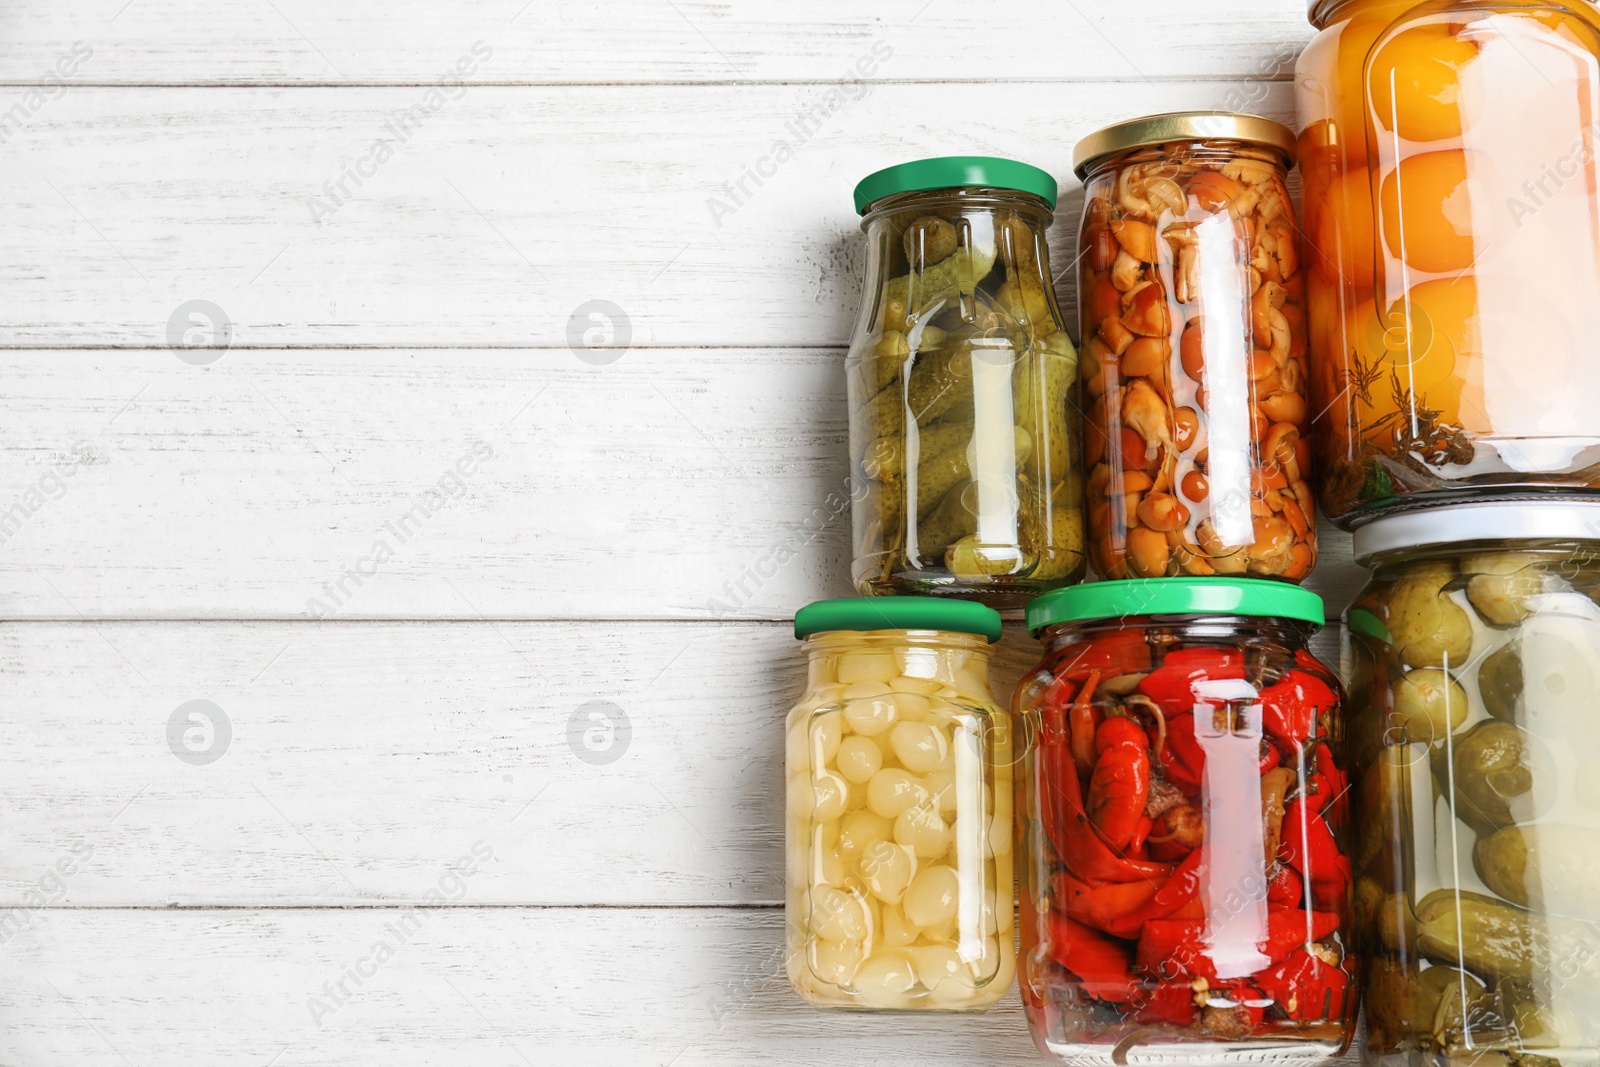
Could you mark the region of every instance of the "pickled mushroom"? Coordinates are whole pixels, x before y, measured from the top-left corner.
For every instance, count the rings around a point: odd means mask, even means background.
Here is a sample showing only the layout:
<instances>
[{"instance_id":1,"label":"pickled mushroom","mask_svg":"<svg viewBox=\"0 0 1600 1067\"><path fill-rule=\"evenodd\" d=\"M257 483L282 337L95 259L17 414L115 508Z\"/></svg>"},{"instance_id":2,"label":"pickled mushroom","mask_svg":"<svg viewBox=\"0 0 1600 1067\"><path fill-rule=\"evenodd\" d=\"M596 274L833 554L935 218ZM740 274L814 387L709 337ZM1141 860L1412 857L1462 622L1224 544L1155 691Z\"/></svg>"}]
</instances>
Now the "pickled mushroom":
<instances>
[{"instance_id":1,"label":"pickled mushroom","mask_svg":"<svg viewBox=\"0 0 1600 1067\"><path fill-rule=\"evenodd\" d=\"M1539 817L1553 803L1555 790L1555 769L1549 750L1541 741L1511 723L1488 720L1477 725L1452 746L1441 746L1434 754L1434 773L1444 789L1453 781L1456 815L1483 833Z\"/></svg>"},{"instance_id":2,"label":"pickled mushroom","mask_svg":"<svg viewBox=\"0 0 1600 1067\"><path fill-rule=\"evenodd\" d=\"M1446 595L1443 589L1457 577L1450 563L1439 562L1415 567L1398 579L1388 591L1382 615L1403 663L1412 667L1442 667L1463 665L1470 655L1473 637L1471 622L1465 610Z\"/></svg>"},{"instance_id":3,"label":"pickled mushroom","mask_svg":"<svg viewBox=\"0 0 1600 1067\"><path fill-rule=\"evenodd\" d=\"M1464 689L1444 670L1426 666L1407 673L1395 684L1392 709L1395 722L1402 730L1407 743L1430 743L1442 741L1465 722L1468 712L1468 700Z\"/></svg>"},{"instance_id":4,"label":"pickled mushroom","mask_svg":"<svg viewBox=\"0 0 1600 1067\"><path fill-rule=\"evenodd\" d=\"M1499 896L1518 905L1584 920L1600 919L1600 829L1559 823L1543 823L1508 827L1480 839L1474 849L1474 865L1482 881Z\"/></svg>"},{"instance_id":5,"label":"pickled mushroom","mask_svg":"<svg viewBox=\"0 0 1600 1067\"><path fill-rule=\"evenodd\" d=\"M1511 626L1525 619L1532 611L1528 601L1544 591L1544 576L1538 567L1545 557L1535 553L1503 553L1466 558L1461 563L1462 572L1469 575L1466 588L1468 599L1486 623L1496 626Z\"/></svg>"}]
</instances>

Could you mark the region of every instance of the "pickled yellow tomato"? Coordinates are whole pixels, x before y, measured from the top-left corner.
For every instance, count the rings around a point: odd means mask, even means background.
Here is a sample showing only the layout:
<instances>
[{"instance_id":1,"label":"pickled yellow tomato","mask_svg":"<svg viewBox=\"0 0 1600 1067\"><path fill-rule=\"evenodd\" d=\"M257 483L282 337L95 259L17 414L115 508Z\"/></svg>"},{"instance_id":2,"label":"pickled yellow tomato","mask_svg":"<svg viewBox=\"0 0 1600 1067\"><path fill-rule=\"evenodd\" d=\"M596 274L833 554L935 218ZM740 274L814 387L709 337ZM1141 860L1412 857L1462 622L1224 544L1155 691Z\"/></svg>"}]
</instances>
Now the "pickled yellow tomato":
<instances>
[{"instance_id":1,"label":"pickled yellow tomato","mask_svg":"<svg viewBox=\"0 0 1600 1067\"><path fill-rule=\"evenodd\" d=\"M867 786L867 798L869 809L886 818L896 818L909 807L927 799L930 794L917 777L902 769L886 768L873 775Z\"/></svg>"},{"instance_id":2,"label":"pickled yellow tomato","mask_svg":"<svg viewBox=\"0 0 1600 1067\"><path fill-rule=\"evenodd\" d=\"M832 985L846 985L851 981L865 958L865 944L859 940L838 941L812 938L806 949L807 964L813 975L822 982Z\"/></svg>"},{"instance_id":3,"label":"pickled yellow tomato","mask_svg":"<svg viewBox=\"0 0 1600 1067\"><path fill-rule=\"evenodd\" d=\"M844 721L853 731L864 736L874 736L886 732L897 720L897 710L895 701L886 685L880 682L870 681L852 684L845 690L843 715Z\"/></svg>"},{"instance_id":4,"label":"pickled yellow tomato","mask_svg":"<svg viewBox=\"0 0 1600 1067\"><path fill-rule=\"evenodd\" d=\"M900 722L893 727L890 734L891 743L897 759L904 768L915 773L924 774L934 770L947 762L951 755L945 732L923 722Z\"/></svg>"},{"instance_id":5,"label":"pickled yellow tomato","mask_svg":"<svg viewBox=\"0 0 1600 1067\"><path fill-rule=\"evenodd\" d=\"M1463 67L1479 55L1478 44L1451 31L1452 27L1441 23L1411 27L1380 44L1370 66L1369 91L1374 120L1384 128L1414 141L1437 141L1460 137L1463 131L1460 79Z\"/></svg>"},{"instance_id":6,"label":"pickled yellow tomato","mask_svg":"<svg viewBox=\"0 0 1600 1067\"><path fill-rule=\"evenodd\" d=\"M841 941L864 938L868 932L868 914L865 903L841 888L823 886L814 890L811 897L810 928L815 935L826 940Z\"/></svg>"},{"instance_id":7,"label":"pickled yellow tomato","mask_svg":"<svg viewBox=\"0 0 1600 1067\"><path fill-rule=\"evenodd\" d=\"M1387 253L1422 271L1441 274L1464 271L1471 267L1476 256L1467 154L1457 149L1411 155L1385 176L1381 188L1382 233Z\"/></svg>"},{"instance_id":8,"label":"pickled yellow tomato","mask_svg":"<svg viewBox=\"0 0 1600 1067\"><path fill-rule=\"evenodd\" d=\"M946 865L928 867L917 875L906 889L902 903L907 919L914 925L925 928L934 927L954 920L959 898L960 882L956 871Z\"/></svg>"},{"instance_id":9,"label":"pickled yellow tomato","mask_svg":"<svg viewBox=\"0 0 1600 1067\"><path fill-rule=\"evenodd\" d=\"M950 847L951 830L930 804L919 804L908 808L897 817L894 824L894 838L896 842L911 849L920 858L929 859L939 857Z\"/></svg>"},{"instance_id":10,"label":"pickled yellow tomato","mask_svg":"<svg viewBox=\"0 0 1600 1067\"><path fill-rule=\"evenodd\" d=\"M913 878L915 867L912 858L904 848L888 841L877 841L868 846L862 853L858 866L867 889L880 900L889 904L899 904Z\"/></svg>"},{"instance_id":11,"label":"pickled yellow tomato","mask_svg":"<svg viewBox=\"0 0 1600 1067\"><path fill-rule=\"evenodd\" d=\"M836 758L836 764L841 774L852 783L864 784L881 769L883 760L879 746L869 738L851 735L842 742Z\"/></svg>"}]
</instances>

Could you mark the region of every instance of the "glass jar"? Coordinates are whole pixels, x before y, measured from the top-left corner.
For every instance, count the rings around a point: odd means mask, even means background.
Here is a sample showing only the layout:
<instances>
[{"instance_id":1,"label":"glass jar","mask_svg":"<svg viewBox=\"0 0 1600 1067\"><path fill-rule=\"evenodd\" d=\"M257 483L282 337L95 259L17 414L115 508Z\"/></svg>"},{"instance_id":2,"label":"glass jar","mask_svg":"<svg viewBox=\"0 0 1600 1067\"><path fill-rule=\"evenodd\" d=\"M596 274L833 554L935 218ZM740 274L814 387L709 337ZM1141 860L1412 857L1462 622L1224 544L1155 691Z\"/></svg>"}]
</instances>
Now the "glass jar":
<instances>
[{"instance_id":1,"label":"glass jar","mask_svg":"<svg viewBox=\"0 0 1600 1067\"><path fill-rule=\"evenodd\" d=\"M1047 645L1041 665L1019 685L1013 705L1025 743L1019 790L1023 868L1021 989L1031 1031L1041 1052L1072 1064L1312 1064L1344 1052L1355 1025L1346 794L1339 681L1305 647L1323 617L1322 601L1309 591L1258 579L1182 577L1095 583L1052 593L1028 606L1028 625Z\"/></svg>"},{"instance_id":2,"label":"glass jar","mask_svg":"<svg viewBox=\"0 0 1600 1067\"><path fill-rule=\"evenodd\" d=\"M1457 505L1384 517L1356 531L1355 552L1372 577L1347 613L1352 701L1352 769L1359 836L1355 844L1357 917L1368 951L1366 1062L1396 1064L1592 1064L1600 1047L1600 810L1600 721L1595 710L1600 680L1600 502L1553 501Z\"/></svg>"},{"instance_id":3,"label":"glass jar","mask_svg":"<svg viewBox=\"0 0 1600 1067\"><path fill-rule=\"evenodd\" d=\"M883 1010L983 1010L1004 996L1015 975L1011 725L1009 715L995 704L989 688L989 647L1002 633L999 614L975 603L927 598L885 597L818 602L798 612L795 627L810 660L807 693L787 719L787 971L798 995L819 1007Z\"/></svg>"},{"instance_id":4,"label":"glass jar","mask_svg":"<svg viewBox=\"0 0 1600 1067\"><path fill-rule=\"evenodd\" d=\"M1297 85L1307 248L1316 439L1324 509L1347 527L1394 506L1600 485L1600 220L1594 141L1600 114L1600 15L1591 3L1530 0L1313 0L1310 17L1321 32L1298 60Z\"/></svg>"},{"instance_id":5,"label":"glass jar","mask_svg":"<svg viewBox=\"0 0 1600 1067\"><path fill-rule=\"evenodd\" d=\"M1082 352L1080 371L1088 408L1085 448L1090 558L1102 577L1246 575L1302 581L1316 564L1316 528L1307 441L1307 337L1296 225L1284 180L1293 160L1294 135L1278 123L1246 115L1190 111L1132 120L1097 132L1077 145L1078 172L1087 184L1079 263Z\"/></svg>"},{"instance_id":6,"label":"glass jar","mask_svg":"<svg viewBox=\"0 0 1600 1067\"><path fill-rule=\"evenodd\" d=\"M1039 169L1000 158L948 157L904 164L870 175L854 191L868 241L867 288L848 357L855 584L862 594L929 594L975 598L994 607L1021 607L1031 596L1081 578L1084 568L1081 485L1075 400L1076 357L1054 296L1045 235L1056 201L1056 181Z\"/></svg>"}]
</instances>

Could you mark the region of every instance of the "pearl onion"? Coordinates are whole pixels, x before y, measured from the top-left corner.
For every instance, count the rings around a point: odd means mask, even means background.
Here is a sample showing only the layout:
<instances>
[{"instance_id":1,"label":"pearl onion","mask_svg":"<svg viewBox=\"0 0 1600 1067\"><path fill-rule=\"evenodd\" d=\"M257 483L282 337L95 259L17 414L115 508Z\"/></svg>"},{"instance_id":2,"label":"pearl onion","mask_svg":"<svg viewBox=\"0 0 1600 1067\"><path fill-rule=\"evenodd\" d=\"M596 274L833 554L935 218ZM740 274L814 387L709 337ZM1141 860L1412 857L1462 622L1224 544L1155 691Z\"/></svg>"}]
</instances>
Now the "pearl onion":
<instances>
[{"instance_id":1,"label":"pearl onion","mask_svg":"<svg viewBox=\"0 0 1600 1067\"><path fill-rule=\"evenodd\" d=\"M867 786L868 805L872 811L887 818L896 818L909 807L928 798L928 792L917 777L902 769L887 768L880 771L872 777Z\"/></svg>"},{"instance_id":2,"label":"pearl onion","mask_svg":"<svg viewBox=\"0 0 1600 1067\"><path fill-rule=\"evenodd\" d=\"M898 906L886 904L882 910L882 943L885 947L898 948L912 944L918 936L918 929L910 925L905 918L903 912Z\"/></svg>"},{"instance_id":3,"label":"pearl onion","mask_svg":"<svg viewBox=\"0 0 1600 1067\"><path fill-rule=\"evenodd\" d=\"M889 684L891 690L897 693L917 694L924 696L929 696L938 692L943 686L938 681L928 678L902 676L892 680Z\"/></svg>"},{"instance_id":4,"label":"pearl onion","mask_svg":"<svg viewBox=\"0 0 1600 1067\"><path fill-rule=\"evenodd\" d=\"M892 950L875 953L864 962L855 974L852 985L865 1005L881 1008L895 1008L907 1006L911 999L905 995L915 987L917 979L915 970L905 952Z\"/></svg>"},{"instance_id":5,"label":"pearl onion","mask_svg":"<svg viewBox=\"0 0 1600 1067\"><path fill-rule=\"evenodd\" d=\"M919 981L927 990L937 990L947 981L964 979L969 994L971 990L971 979L961 959L955 950L946 946L918 946L908 950Z\"/></svg>"},{"instance_id":6,"label":"pearl onion","mask_svg":"<svg viewBox=\"0 0 1600 1067\"><path fill-rule=\"evenodd\" d=\"M864 784L881 769L883 760L881 751L875 742L863 736L852 736L844 739L837 754L836 761L841 774L852 783Z\"/></svg>"},{"instance_id":7,"label":"pearl onion","mask_svg":"<svg viewBox=\"0 0 1600 1067\"><path fill-rule=\"evenodd\" d=\"M933 705L927 696L911 693L894 693L893 698L900 721L918 722L925 718Z\"/></svg>"},{"instance_id":8,"label":"pearl onion","mask_svg":"<svg viewBox=\"0 0 1600 1067\"><path fill-rule=\"evenodd\" d=\"M858 940L837 941L813 938L808 947L808 965L813 974L822 982L833 985L843 985L849 983L856 973L865 957L864 943Z\"/></svg>"},{"instance_id":9,"label":"pearl onion","mask_svg":"<svg viewBox=\"0 0 1600 1067\"><path fill-rule=\"evenodd\" d=\"M840 852L846 855L861 853L874 842L888 841L892 833L892 821L869 810L852 811L844 817L840 825L837 846Z\"/></svg>"},{"instance_id":10,"label":"pearl onion","mask_svg":"<svg viewBox=\"0 0 1600 1067\"><path fill-rule=\"evenodd\" d=\"M894 655L888 651L872 651L862 650L846 653L839 658L837 676L840 682L847 684L865 681L887 683L900 674Z\"/></svg>"},{"instance_id":11,"label":"pearl onion","mask_svg":"<svg viewBox=\"0 0 1600 1067\"><path fill-rule=\"evenodd\" d=\"M867 887L875 897L888 904L898 904L912 879L915 868L912 858L905 849L888 841L877 841L868 846L863 852L858 866Z\"/></svg>"},{"instance_id":12,"label":"pearl onion","mask_svg":"<svg viewBox=\"0 0 1600 1067\"><path fill-rule=\"evenodd\" d=\"M946 763L950 756L949 744L943 732L927 724L919 722L900 722L893 726L890 736L894 751L901 765L908 770L920 774L930 772Z\"/></svg>"},{"instance_id":13,"label":"pearl onion","mask_svg":"<svg viewBox=\"0 0 1600 1067\"><path fill-rule=\"evenodd\" d=\"M908 921L919 927L934 927L952 920L956 914L960 885L956 872L948 866L939 865L925 869L915 877L905 891L903 906Z\"/></svg>"},{"instance_id":14,"label":"pearl onion","mask_svg":"<svg viewBox=\"0 0 1600 1067\"><path fill-rule=\"evenodd\" d=\"M816 886L826 885L841 886L846 883L847 875L844 862L835 850L819 850L813 853L813 862L809 880Z\"/></svg>"},{"instance_id":15,"label":"pearl onion","mask_svg":"<svg viewBox=\"0 0 1600 1067\"><path fill-rule=\"evenodd\" d=\"M981 675L967 670L957 670L954 675L952 682L955 689L965 697L971 700L982 702L988 702L992 700L987 682Z\"/></svg>"},{"instance_id":16,"label":"pearl onion","mask_svg":"<svg viewBox=\"0 0 1600 1067\"><path fill-rule=\"evenodd\" d=\"M824 712L813 719L810 726L811 747L814 763L819 766L833 761L841 744L843 736L843 721L839 712Z\"/></svg>"},{"instance_id":17,"label":"pearl onion","mask_svg":"<svg viewBox=\"0 0 1600 1067\"><path fill-rule=\"evenodd\" d=\"M834 887L819 887L812 894L810 916L810 928L821 939L839 941L865 938L868 926L866 911L861 901L845 891Z\"/></svg>"},{"instance_id":18,"label":"pearl onion","mask_svg":"<svg viewBox=\"0 0 1600 1067\"><path fill-rule=\"evenodd\" d=\"M950 829L930 805L914 805L900 814L894 822L894 838L897 843L911 848L918 857L928 859L939 857L950 847L951 837Z\"/></svg>"},{"instance_id":19,"label":"pearl onion","mask_svg":"<svg viewBox=\"0 0 1600 1067\"><path fill-rule=\"evenodd\" d=\"M815 805L811 814L813 819L823 822L831 821L840 818L849 808L849 785L841 776L824 773L815 776L811 779L815 800Z\"/></svg>"},{"instance_id":20,"label":"pearl onion","mask_svg":"<svg viewBox=\"0 0 1600 1067\"><path fill-rule=\"evenodd\" d=\"M948 816L953 815L957 808L957 792L955 788L956 771L953 762L930 772L921 782L934 801L941 814Z\"/></svg>"},{"instance_id":21,"label":"pearl onion","mask_svg":"<svg viewBox=\"0 0 1600 1067\"><path fill-rule=\"evenodd\" d=\"M885 732L896 722L898 715L897 708L893 698L881 683L863 683L849 687L842 715L845 721L853 731L864 736L875 736Z\"/></svg>"}]
</instances>

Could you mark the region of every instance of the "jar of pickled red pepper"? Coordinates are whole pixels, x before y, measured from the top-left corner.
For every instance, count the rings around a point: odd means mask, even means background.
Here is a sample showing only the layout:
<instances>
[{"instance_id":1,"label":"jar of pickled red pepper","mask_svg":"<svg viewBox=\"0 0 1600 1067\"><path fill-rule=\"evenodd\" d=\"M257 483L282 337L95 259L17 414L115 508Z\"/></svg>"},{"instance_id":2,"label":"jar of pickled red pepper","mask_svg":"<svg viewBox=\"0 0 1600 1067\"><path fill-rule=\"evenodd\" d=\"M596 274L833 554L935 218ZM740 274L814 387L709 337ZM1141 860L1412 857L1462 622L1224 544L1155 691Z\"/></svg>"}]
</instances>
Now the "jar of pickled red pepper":
<instances>
[{"instance_id":1,"label":"jar of pickled red pepper","mask_svg":"<svg viewBox=\"0 0 1600 1067\"><path fill-rule=\"evenodd\" d=\"M903 164L872 174L856 187L855 200L868 239L867 286L847 360L853 496L853 580L863 595L920 594L974 598L992 606L1020 608L1031 596L1080 579L1084 570L1081 477L1077 454L1076 357L1055 298L1045 235L1056 203L1057 182L1044 171L1015 161L983 157L946 157Z\"/></svg>"},{"instance_id":2,"label":"jar of pickled red pepper","mask_svg":"<svg viewBox=\"0 0 1600 1067\"><path fill-rule=\"evenodd\" d=\"M976 603L931 598L883 597L818 602L798 612L794 627L810 660L807 693L787 719L787 971L796 992L817 1007L883 1010L982 1011L1006 994L1015 975L1011 722L989 693L989 647L1002 634L999 614Z\"/></svg>"},{"instance_id":3,"label":"jar of pickled red pepper","mask_svg":"<svg viewBox=\"0 0 1600 1067\"><path fill-rule=\"evenodd\" d=\"M1244 575L1302 581L1316 563L1317 549L1309 448L1304 433L1309 415L1305 283L1286 175L1293 162L1293 134L1280 124L1250 115L1187 111L1132 120L1098 131L1077 145L1077 171L1086 184L1079 264L1082 353L1080 369L1087 409L1085 456L1090 560L1103 578Z\"/></svg>"},{"instance_id":4,"label":"jar of pickled red pepper","mask_svg":"<svg viewBox=\"0 0 1600 1067\"><path fill-rule=\"evenodd\" d=\"M1347 613L1352 697L1352 777L1359 830L1355 843L1356 915L1368 948L1366 1061L1396 1065L1593 1063L1600 1047L1600 723L1600 501L1551 500L1446 506L1383 517L1356 531L1355 553L1373 574Z\"/></svg>"},{"instance_id":5,"label":"jar of pickled red pepper","mask_svg":"<svg viewBox=\"0 0 1600 1067\"><path fill-rule=\"evenodd\" d=\"M1320 597L1290 585L1256 579L1181 577L1093 583L1048 594L1027 607L1028 625L1046 645L1042 664L1020 684L1013 701L1021 734L1022 996L1035 1042L1044 1053L1071 1064L1314 1063L1343 1052L1353 1033L1356 1014L1341 692L1337 677L1307 651L1307 640L1324 619Z\"/></svg>"},{"instance_id":6,"label":"jar of pickled red pepper","mask_svg":"<svg viewBox=\"0 0 1600 1067\"><path fill-rule=\"evenodd\" d=\"M1595 158L1600 106L1600 14L1591 2L1527 0L1312 0L1309 13L1320 33L1300 57L1297 70L1313 377L1320 487L1325 511L1347 527L1399 506L1600 486L1600 217L1600 167Z\"/></svg>"}]
</instances>

